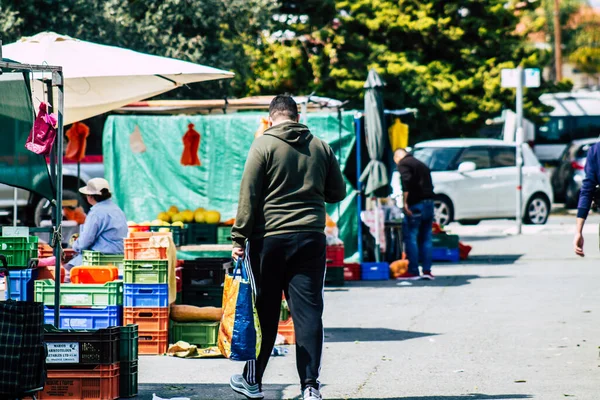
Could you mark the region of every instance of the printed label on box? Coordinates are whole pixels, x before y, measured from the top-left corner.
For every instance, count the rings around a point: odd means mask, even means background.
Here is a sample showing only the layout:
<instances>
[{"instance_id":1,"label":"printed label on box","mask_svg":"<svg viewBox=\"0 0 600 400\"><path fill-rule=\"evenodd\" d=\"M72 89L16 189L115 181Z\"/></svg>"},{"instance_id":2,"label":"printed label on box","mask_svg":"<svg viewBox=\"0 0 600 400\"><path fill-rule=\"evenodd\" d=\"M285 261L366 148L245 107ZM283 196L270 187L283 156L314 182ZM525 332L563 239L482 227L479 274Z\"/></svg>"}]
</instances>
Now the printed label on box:
<instances>
[{"instance_id":1,"label":"printed label on box","mask_svg":"<svg viewBox=\"0 0 600 400\"><path fill-rule=\"evenodd\" d=\"M87 294L67 294L63 295L63 302L67 304L77 304L84 305L88 304L91 300L89 295Z\"/></svg>"},{"instance_id":2,"label":"printed label on box","mask_svg":"<svg viewBox=\"0 0 600 400\"><path fill-rule=\"evenodd\" d=\"M79 343L75 342L69 342L65 343L47 343L48 355L46 361L48 363L79 363Z\"/></svg>"}]
</instances>

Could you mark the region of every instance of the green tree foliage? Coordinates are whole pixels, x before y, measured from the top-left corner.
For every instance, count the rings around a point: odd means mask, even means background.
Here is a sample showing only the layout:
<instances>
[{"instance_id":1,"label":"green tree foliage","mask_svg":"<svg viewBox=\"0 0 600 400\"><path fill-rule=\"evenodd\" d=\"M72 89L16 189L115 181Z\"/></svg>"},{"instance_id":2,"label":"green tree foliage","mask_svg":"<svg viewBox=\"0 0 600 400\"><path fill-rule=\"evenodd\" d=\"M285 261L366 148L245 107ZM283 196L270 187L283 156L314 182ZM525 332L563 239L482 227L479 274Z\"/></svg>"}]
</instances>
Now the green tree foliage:
<instances>
[{"instance_id":1,"label":"green tree foliage","mask_svg":"<svg viewBox=\"0 0 600 400\"><path fill-rule=\"evenodd\" d=\"M298 94L315 93L350 101L352 106L362 108L363 83L369 68L376 68L387 82L385 92L387 108L415 107L420 111L412 136L413 140L442 136L473 136L489 117L497 116L505 107L514 107L514 91L500 88L500 71L520 64L527 67L542 67L540 53L526 47L524 36L514 34L519 19L514 8L504 0L466 0L459 2L440 0L107 0L0 0L0 23L3 39L7 42L45 30L52 30L86 40L125 47L153 54L174 57L234 71L237 75L233 82L200 84L191 91L176 91L178 97L200 98L288 92ZM537 117L544 110L537 99L538 91L531 91L526 106L530 117Z\"/></svg>"},{"instance_id":2,"label":"green tree foliage","mask_svg":"<svg viewBox=\"0 0 600 400\"><path fill-rule=\"evenodd\" d=\"M334 13L317 10L319 23L313 23L313 15L288 15L280 20L282 25L278 34L288 30L288 34L267 44L273 54L283 53L295 62L294 67L308 85L304 92L313 91L341 99L350 99L354 107L361 107L363 84L369 68L376 68L387 83L385 94L387 108L417 107L420 111L416 126L420 137L415 138L450 136L473 136L489 117L498 115L504 107L514 107L514 91L500 88L500 72L502 68L512 68L520 64L532 67L540 67L538 53L525 49L523 37L514 34L518 18L504 0L450 2L441 0L422 1L410 0L356 0L350 1L336 0ZM273 70L256 65L255 73L262 77L256 85L266 88L262 83L272 82ZM528 114L534 118L546 109L533 97L526 102ZM331 2L326 2L324 6L328 11ZM294 47L303 51L293 53Z\"/></svg>"},{"instance_id":3,"label":"green tree foliage","mask_svg":"<svg viewBox=\"0 0 600 400\"><path fill-rule=\"evenodd\" d=\"M277 5L276 0L106 0L102 1L86 0L0 0L0 23L2 38L6 44L22 37L48 30L99 43L124 47L143 52L182 59L237 72L229 90L229 84L205 83L195 86L192 91L178 90L175 95L195 98L220 97L227 95L244 95L249 91L248 82L252 82L251 58L245 47L258 41L263 30L271 24L271 15Z\"/></svg>"}]
</instances>

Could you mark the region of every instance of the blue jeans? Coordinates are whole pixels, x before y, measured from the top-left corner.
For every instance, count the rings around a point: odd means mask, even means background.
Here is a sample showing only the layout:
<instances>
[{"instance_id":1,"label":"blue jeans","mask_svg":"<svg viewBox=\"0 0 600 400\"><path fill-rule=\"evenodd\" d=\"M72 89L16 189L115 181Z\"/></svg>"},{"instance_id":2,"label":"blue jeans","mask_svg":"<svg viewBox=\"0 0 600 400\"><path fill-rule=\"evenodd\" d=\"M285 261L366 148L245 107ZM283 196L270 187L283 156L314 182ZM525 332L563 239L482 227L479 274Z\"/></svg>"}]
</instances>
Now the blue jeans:
<instances>
[{"instance_id":1,"label":"blue jeans","mask_svg":"<svg viewBox=\"0 0 600 400\"><path fill-rule=\"evenodd\" d=\"M424 273L431 271L432 261L432 225L434 217L434 204L432 200L426 200L409 207L413 215L412 217L405 216L403 223L403 236L406 254L409 261L409 267L408 272L415 275L419 275L419 260L421 260Z\"/></svg>"}]
</instances>

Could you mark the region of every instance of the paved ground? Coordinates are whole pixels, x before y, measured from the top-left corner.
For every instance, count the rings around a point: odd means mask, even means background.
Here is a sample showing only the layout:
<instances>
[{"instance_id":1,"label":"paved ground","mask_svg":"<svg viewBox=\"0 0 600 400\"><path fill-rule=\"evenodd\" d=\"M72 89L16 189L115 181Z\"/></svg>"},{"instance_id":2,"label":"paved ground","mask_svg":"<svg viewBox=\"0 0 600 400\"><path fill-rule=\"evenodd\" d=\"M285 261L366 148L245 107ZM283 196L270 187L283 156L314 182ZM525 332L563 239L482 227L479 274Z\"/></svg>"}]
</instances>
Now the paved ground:
<instances>
[{"instance_id":1,"label":"paved ground","mask_svg":"<svg viewBox=\"0 0 600 400\"><path fill-rule=\"evenodd\" d=\"M464 264L438 266L434 271L439 277L434 283L418 282L411 286L400 286L395 282L359 282L326 291L326 347L322 372L323 392L326 399L478 400L533 399L549 400L569 398L592 400L600 400L600 255L598 251L597 225L589 224L587 239L588 258L578 259L571 253L572 216L554 217L545 228L526 228L523 236L510 236L511 223L507 221L484 223L476 227L451 226L474 248L472 260ZM140 361L140 399L151 399L153 392L164 398L185 397L192 399L239 399L230 390L227 384L230 374L239 372L242 365L226 360L185 360L162 357L142 357ZM265 379L267 399L295 398L299 395L293 347L287 356L272 359Z\"/></svg>"}]
</instances>

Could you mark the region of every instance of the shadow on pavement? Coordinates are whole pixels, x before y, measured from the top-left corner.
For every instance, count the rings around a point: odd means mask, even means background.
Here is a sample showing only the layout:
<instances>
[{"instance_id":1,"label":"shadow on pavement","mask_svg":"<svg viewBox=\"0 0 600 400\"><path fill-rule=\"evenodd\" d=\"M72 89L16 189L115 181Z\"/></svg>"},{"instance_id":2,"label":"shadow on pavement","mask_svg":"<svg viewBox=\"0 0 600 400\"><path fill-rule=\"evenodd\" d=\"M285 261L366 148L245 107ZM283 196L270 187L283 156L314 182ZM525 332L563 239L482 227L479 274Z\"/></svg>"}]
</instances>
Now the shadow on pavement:
<instances>
[{"instance_id":1,"label":"shadow on pavement","mask_svg":"<svg viewBox=\"0 0 600 400\"><path fill-rule=\"evenodd\" d=\"M190 400L219 399L241 400L246 398L244 396L236 394L232 390L228 384L139 384L139 395L133 399L146 400L152 400L154 394L159 397L165 399L169 399L178 397L189 398ZM265 399L284 399L284 391L290 385L273 385L269 384L264 386Z\"/></svg>"},{"instance_id":2,"label":"shadow on pavement","mask_svg":"<svg viewBox=\"0 0 600 400\"><path fill-rule=\"evenodd\" d=\"M225 384L141 384L139 387L139 396L134 398L142 400L152 400L154 392L160 398L167 399L178 397L190 398L190 400L221 399L240 400L245 398L233 392L229 386ZM408 397L371 397L368 399L395 400L507 400L530 399L534 397L526 394L510 394L490 395L474 393L464 395L452 396L440 395ZM286 399L283 394L285 389L290 385L274 385L268 384L263 387L265 399ZM336 400L367 400L366 398L358 397L346 397L338 399L333 399L329 397L324 397L325 399Z\"/></svg>"},{"instance_id":3,"label":"shadow on pavement","mask_svg":"<svg viewBox=\"0 0 600 400\"><path fill-rule=\"evenodd\" d=\"M511 265L519 261L523 254L504 254L502 255L481 255L471 256L466 260L460 263L468 265L472 264L483 265Z\"/></svg>"},{"instance_id":4,"label":"shadow on pavement","mask_svg":"<svg viewBox=\"0 0 600 400\"><path fill-rule=\"evenodd\" d=\"M395 341L401 341L436 335L438 335L434 333L416 332L397 330L385 328L356 328L352 327L348 328L325 328L325 343L338 342L350 342Z\"/></svg>"},{"instance_id":5,"label":"shadow on pavement","mask_svg":"<svg viewBox=\"0 0 600 400\"><path fill-rule=\"evenodd\" d=\"M391 400L506 400L529 399L533 398L531 395L521 394L486 395L484 394L466 394L468 395L450 396L435 396L437 395L429 396L405 397L400 397L370 398L368 399ZM343 400L367 400L366 398L360 398L350 397ZM330 399L333 400L341 400L343 399Z\"/></svg>"},{"instance_id":6,"label":"shadow on pavement","mask_svg":"<svg viewBox=\"0 0 600 400\"><path fill-rule=\"evenodd\" d=\"M481 279L501 279L508 278L508 276L493 276L483 277L479 275L437 275L435 265L432 273L436 274L436 279L432 281L428 280L404 281L400 281L393 279L385 281L360 281L348 282L346 283L348 287L370 287L374 288L395 287L403 288L422 287L456 287L470 285L472 280Z\"/></svg>"},{"instance_id":7,"label":"shadow on pavement","mask_svg":"<svg viewBox=\"0 0 600 400\"><path fill-rule=\"evenodd\" d=\"M469 244L469 243L482 241L499 240L509 238L507 237L511 237L507 235L494 235L478 236L460 235L460 241L465 244Z\"/></svg>"}]
</instances>

